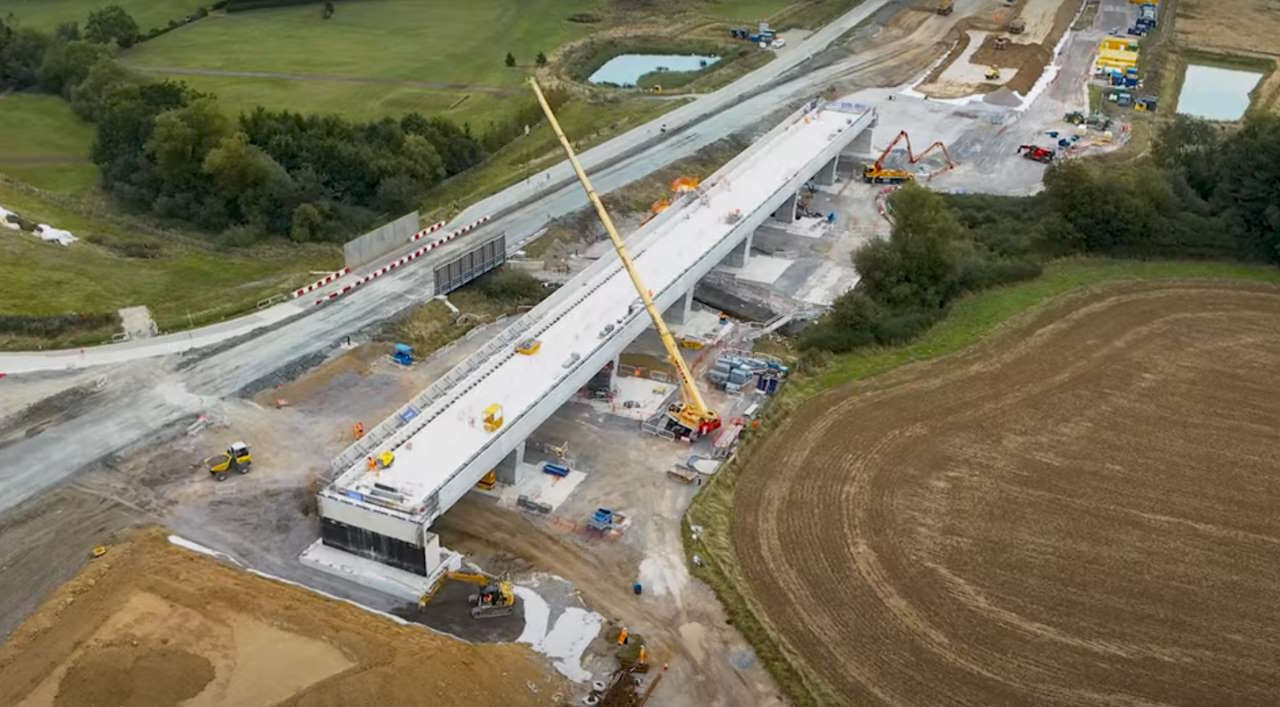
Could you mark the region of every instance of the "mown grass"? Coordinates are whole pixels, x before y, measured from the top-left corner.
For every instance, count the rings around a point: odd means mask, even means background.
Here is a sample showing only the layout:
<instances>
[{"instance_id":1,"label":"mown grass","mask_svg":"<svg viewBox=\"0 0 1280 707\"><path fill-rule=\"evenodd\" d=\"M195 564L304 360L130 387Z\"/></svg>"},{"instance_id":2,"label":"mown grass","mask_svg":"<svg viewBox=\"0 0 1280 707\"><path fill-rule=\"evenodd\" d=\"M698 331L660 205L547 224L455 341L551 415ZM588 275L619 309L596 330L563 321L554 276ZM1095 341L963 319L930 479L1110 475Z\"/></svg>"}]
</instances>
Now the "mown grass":
<instances>
[{"instance_id":1,"label":"mown grass","mask_svg":"<svg viewBox=\"0 0 1280 707\"><path fill-rule=\"evenodd\" d=\"M165 27L171 19L179 19L193 12L201 6L208 7L214 0L0 0L0 18L11 13L19 20L21 26L43 30L52 30L60 23L70 21L78 22L82 30L89 13L108 5L118 5L133 17L143 32L155 27Z\"/></svg>"},{"instance_id":2,"label":"mown grass","mask_svg":"<svg viewBox=\"0 0 1280 707\"><path fill-rule=\"evenodd\" d=\"M324 76L391 79L504 87L517 87L540 50L549 53L565 42L583 37L592 30L591 25L569 22L569 14L597 10L602 0L494 0L482 3L460 3L443 0L366 0L356 3L338 3L336 13L328 20L321 19L320 3L215 15L124 52L122 60L131 65L276 72ZM255 100L270 94L259 84L270 79L245 78L222 85L218 94L233 103L247 104L235 95L244 90ZM278 100L258 101L272 108L294 108L286 99L296 100L314 91L322 98L334 90L324 82L310 81ZM505 67L505 53L512 52L522 68ZM335 103L328 112L341 112L347 107Z\"/></svg>"},{"instance_id":3,"label":"mown grass","mask_svg":"<svg viewBox=\"0 0 1280 707\"><path fill-rule=\"evenodd\" d=\"M43 189L63 193L76 193L92 188L98 180L98 169L88 158L95 132L93 125L81 120L60 97L46 94L15 93L0 99L0 172Z\"/></svg>"},{"instance_id":4,"label":"mown grass","mask_svg":"<svg viewBox=\"0 0 1280 707\"><path fill-rule=\"evenodd\" d=\"M755 604L737 564L731 540L734 489L744 462L759 445L772 443L769 430L776 430L791 412L817 394L851 382L866 379L909 363L941 357L968 348L1012 319L1061 296L1083 288L1108 286L1128 281L1193 280L1243 280L1280 285L1280 269L1267 266L1212 262L1160 261L1128 261L1101 259L1079 259L1051 262L1038 279L962 298L953 305L947 317L914 342L900 347L867 349L836 357L816 373L797 375L763 413L763 432L744 441L735 458L702 487L689 508L684 525L684 545L688 556L699 555L704 565L691 571L714 589L735 626L742 632L793 705L822 705L843 703L837 694L784 644ZM692 539L690 524L703 527L699 540Z\"/></svg>"},{"instance_id":5,"label":"mown grass","mask_svg":"<svg viewBox=\"0 0 1280 707\"><path fill-rule=\"evenodd\" d=\"M71 312L108 312L131 305L147 305L163 332L219 320L253 309L261 299L287 291L312 279L311 270L332 270L342 259L336 247L271 244L229 251L214 249L198 236L166 230L120 215L94 197L70 198L46 193L0 178L0 203L30 219L72 231L81 241L67 248L43 242L30 234L0 229L0 313L46 316ZM37 344L48 346L96 343L101 332L92 332L88 340L35 342L0 339L0 348L27 348Z\"/></svg>"},{"instance_id":6,"label":"mown grass","mask_svg":"<svg viewBox=\"0 0 1280 707\"><path fill-rule=\"evenodd\" d=\"M485 163L445 181L426 195L423 212L428 220L450 216L474 201L494 193L564 159L562 150L550 127L544 122L499 150ZM602 102L590 103L572 99L557 111L557 119L579 153L679 106L681 101L655 99L642 96L619 96Z\"/></svg>"}]
</instances>

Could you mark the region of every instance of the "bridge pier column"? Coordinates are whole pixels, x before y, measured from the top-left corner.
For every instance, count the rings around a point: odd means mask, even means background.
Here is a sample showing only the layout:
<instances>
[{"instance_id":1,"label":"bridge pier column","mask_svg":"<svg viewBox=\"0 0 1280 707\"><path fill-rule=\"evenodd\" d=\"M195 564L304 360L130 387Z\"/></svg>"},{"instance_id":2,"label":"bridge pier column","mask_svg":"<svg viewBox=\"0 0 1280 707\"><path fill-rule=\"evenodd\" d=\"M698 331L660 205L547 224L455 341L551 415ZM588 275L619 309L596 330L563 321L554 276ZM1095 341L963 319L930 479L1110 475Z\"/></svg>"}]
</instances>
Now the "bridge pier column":
<instances>
[{"instance_id":1,"label":"bridge pier column","mask_svg":"<svg viewBox=\"0 0 1280 707\"><path fill-rule=\"evenodd\" d=\"M841 156L837 154L823 166L815 177L818 184L829 186L836 184L837 171Z\"/></svg>"},{"instance_id":2,"label":"bridge pier column","mask_svg":"<svg viewBox=\"0 0 1280 707\"><path fill-rule=\"evenodd\" d=\"M749 231L741 247L733 250L724 259L723 264L732 267L745 267L749 259L755 230Z\"/></svg>"},{"instance_id":3,"label":"bridge pier column","mask_svg":"<svg viewBox=\"0 0 1280 707\"><path fill-rule=\"evenodd\" d=\"M526 442L522 440L499 464L494 470L497 481L512 486L522 480L523 471L521 465L523 465Z\"/></svg>"},{"instance_id":4,"label":"bridge pier column","mask_svg":"<svg viewBox=\"0 0 1280 707\"><path fill-rule=\"evenodd\" d=\"M772 219L788 224L794 223L795 219L798 194L792 194L772 215Z\"/></svg>"},{"instance_id":5,"label":"bridge pier column","mask_svg":"<svg viewBox=\"0 0 1280 707\"><path fill-rule=\"evenodd\" d=\"M663 314L664 321L669 324L682 324L686 322L691 314L693 299L693 289L691 288L684 296L675 303L669 307L667 311Z\"/></svg>"},{"instance_id":6,"label":"bridge pier column","mask_svg":"<svg viewBox=\"0 0 1280 707\"><path fill-rule=\"evenodd\" d=\"M872 151L872 130L869 127L857 135L841 153L845 157L864 156L869 155Z\"/></svg>"},{"instance_id":7,"label":"bridge pier column","mask_svg":"<svg viewBox=\"0 0 1280 707\"><path fill-rule=\"evenodd\" d=\"M611 393L618 390L617 382L620 363L620 353L614 357L611 363L610 377L609 384Z\"/></svg>"}]
</instances>

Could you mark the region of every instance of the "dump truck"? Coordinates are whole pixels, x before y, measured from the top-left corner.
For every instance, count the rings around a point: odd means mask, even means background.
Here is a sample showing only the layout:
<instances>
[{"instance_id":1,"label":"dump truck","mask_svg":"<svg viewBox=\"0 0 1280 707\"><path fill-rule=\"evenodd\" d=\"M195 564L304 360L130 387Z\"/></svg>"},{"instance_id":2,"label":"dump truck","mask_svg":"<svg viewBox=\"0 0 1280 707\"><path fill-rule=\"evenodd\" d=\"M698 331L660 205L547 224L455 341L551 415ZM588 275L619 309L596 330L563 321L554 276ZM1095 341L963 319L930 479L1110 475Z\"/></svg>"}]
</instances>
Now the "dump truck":
<instances>
[{"instance_id":1,"label":"dump truck","mask_svg":"<svg viewBox=\"0 0 1280 707\"><path fill-rule=\"evenodd\" d=\"M253 460L249 447L242 441L232 442L225 452L208 458L204 461L208 466L209 472L216 481L224 481L232 470L240 474L247 474L251 469Z\"/></svg>"}]
</instances>

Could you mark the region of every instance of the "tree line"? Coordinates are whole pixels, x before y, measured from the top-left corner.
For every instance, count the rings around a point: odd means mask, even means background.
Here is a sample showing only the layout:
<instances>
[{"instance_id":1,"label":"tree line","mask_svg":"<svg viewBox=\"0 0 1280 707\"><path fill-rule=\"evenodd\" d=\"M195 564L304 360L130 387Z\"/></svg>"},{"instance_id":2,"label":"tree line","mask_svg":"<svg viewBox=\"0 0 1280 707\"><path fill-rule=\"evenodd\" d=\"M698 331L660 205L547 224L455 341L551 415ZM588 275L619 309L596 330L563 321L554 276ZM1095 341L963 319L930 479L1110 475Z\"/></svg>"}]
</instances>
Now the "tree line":
<instances>
[{"instance_id":1,"label":"tree line","mask_svg":"<svg viewBox=\"0 0 1280 707\"><path fill-rule=\"evenodd\" d=\"M1038 276L1046 260L1079 253L1132 258L1215 258L1280 264L1280 116L1252 115L1239 130L1227 130L1180 115L1155 136L1151 157L1124 168L1073 159L1054 165L1045 173L1045 190L1031 197L1000 197L988 195L939 195L918 186L908 186L891 195L889 202L895 219L890 238L873 242L855 252L852 259L862 279L856 288L837 299L830 312L803 333L799 343L803 351L840 353L871 344L897 344L911 339L945 316L949 304L962 294Z\"/></svg>"},{"instance_id":2,"label":"tree line","mask_svg":"<svg viewBox=\"0 0 1280 707\"><path fill-rule=\"evenodd\" d=\"M474 136L469 125L415 113L369 122L353 122L335 115L311 115L260 108L233 119L221 112L214 95L196 91L179 81L148 81L112 60L109 45L136 34L136 24L122 22L118 6L91 14L84 38L69 25L52 35L0 22L0 89L34 89L62 95L80 117L97 124L91 159L100 167L103 189L128 207L216 232L230 245L243 245L267 235L283 235L298 241L344 241L383 218L414 210L432 185L474 166L543 118L533 97L523 100L506 121L492 121L483 135ZM554 107L565 102L563 91L547 95Z\"/></svg>"}]
</instances>

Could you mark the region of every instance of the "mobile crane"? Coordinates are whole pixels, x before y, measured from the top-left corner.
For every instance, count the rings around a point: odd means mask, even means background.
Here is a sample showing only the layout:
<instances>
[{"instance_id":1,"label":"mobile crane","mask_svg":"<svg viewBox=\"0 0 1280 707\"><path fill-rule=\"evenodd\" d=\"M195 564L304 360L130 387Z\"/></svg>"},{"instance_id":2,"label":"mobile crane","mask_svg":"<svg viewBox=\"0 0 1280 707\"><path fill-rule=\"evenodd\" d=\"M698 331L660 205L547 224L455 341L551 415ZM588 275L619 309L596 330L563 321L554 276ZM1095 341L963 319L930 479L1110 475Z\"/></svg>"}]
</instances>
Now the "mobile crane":
<instances>
[{"instance_id":1,"label":"mobile crane","mask_svg":"<svg viewBox=\"0 0 1280 707\"><path fill-rule=\"evenodd\" d=\"M593 187L535 79L531 78L530 84L540 105L607 233L644 307L648 313L680 380L681 401L669 406L667 428L678 436L696 437L710 432L720 427L720 419L717 413L707 407L697 387L692 374L680 353L675 340L656 307L648 290L640 279L632 260L608 213Z\"/></svg>"}]
</instances>

